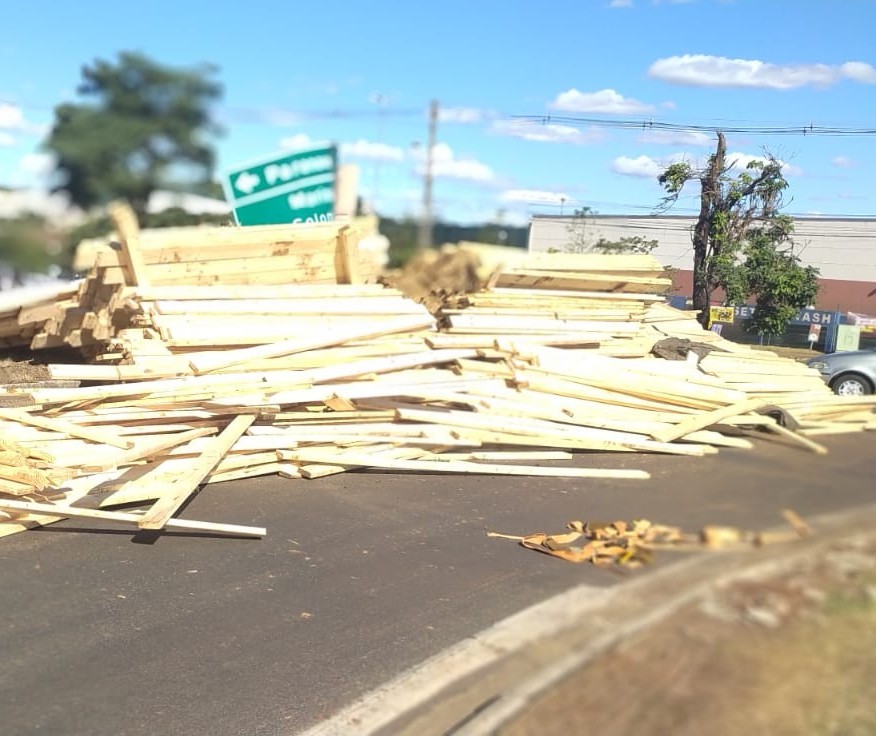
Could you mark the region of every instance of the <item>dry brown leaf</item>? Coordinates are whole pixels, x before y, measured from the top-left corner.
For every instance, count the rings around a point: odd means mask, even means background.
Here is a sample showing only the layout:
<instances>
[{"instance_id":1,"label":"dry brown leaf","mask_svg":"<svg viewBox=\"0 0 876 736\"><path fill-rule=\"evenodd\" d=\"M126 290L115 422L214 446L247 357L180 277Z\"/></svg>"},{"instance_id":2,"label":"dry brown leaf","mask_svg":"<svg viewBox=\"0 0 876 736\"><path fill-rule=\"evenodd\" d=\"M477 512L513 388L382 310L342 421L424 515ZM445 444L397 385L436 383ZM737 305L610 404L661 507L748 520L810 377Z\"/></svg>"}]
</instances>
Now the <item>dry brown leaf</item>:
<instances>
[{"instance_id":1,"label":"dry brown leaf","mask_svg":"<svg viewBox=\"0 0 876 736\"><path fill-rule=\"evenodd\" d=\"M730 526L710 525L703 528L699 534L687 534L677 527L655 524L645 518L633 521L595 522L569 521L565 527L572 531L552 535L542 532L521 537L488 532L487 535L517 540L525 547L571 562L590 562L601 567L612 566L639 567L651 561L655 549L673 549L681 551L693 551L706 547L716 549L745 545L759 545L788 541L810 533L808 525L793 511L786 510L783 514L794 529L755 533ZM583 539L584 543L580 547L573 544Z\"/></svg>"}]
</instances>

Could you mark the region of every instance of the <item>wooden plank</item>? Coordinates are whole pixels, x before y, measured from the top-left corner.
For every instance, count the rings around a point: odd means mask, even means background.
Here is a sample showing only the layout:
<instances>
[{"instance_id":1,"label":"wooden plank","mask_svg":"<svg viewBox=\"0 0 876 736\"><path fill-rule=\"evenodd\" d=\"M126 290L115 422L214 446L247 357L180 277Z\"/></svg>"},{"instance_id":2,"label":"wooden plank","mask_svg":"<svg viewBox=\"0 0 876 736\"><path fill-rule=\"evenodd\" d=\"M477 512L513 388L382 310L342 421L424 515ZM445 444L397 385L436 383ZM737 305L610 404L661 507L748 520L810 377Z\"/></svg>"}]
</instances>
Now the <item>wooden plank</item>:
<instances>
[{"instance_id":1,"label":"wooden plank","mask_svg":"<svg viewBox=\"0 0 876 736\"><path fill-rule=\"evenodd\" d=\"M302 373L316 384L324 383L374 374L391 373L407 369L439 365L453 362L460 358L468 358L475 357L476 352L471 350L454 350L431 350L381 358L368 359L345 364L309 370Z\"/></svg>"},{"instance_id":2,"label":"wooden plank","mask_svg":"<svg viewBox=\"0 0 876 736\"><path fill-rule=\"evenodd\" d=\"M190 261L211 261L244 259L250 256L257 257L281 256L295 254L334 253L336 237L330 234L323 235L300 238L288 238L282 241L264 241L245 244L214 242L193 242L186 244L163 244L159 247L150 247L141 235L139 248L142 260L148 270L154 266L177 264ZM125 263L118 251L108 246L99 252L99 264L101 268L112 268L123 267Z\"/></svg>"},{"instance_id":3,"label":"wooden plank","mask_svg":"<svg viewBox=\"0 0 876 736\"><path fill-rule=\"evenodd\" d=\"M279 462L268 463L219 472L214 472L207 476L204 481L205 484L210 484L234 480L238 480L268 475L282 474L284 478L298 478L302 477L298 469L294 464Z\"/></svg>"},{"instance_id":4,"label":"wooden plank","mask_svg":"<svg viewBox=\"0 0 876 736\"><path fill-rule=\"evenodd\" d=\"M11 512L12 519L0 519L0 538L24 531L29 529L54 523L63 519L65 517L52 514L41 513L31 510L9 508L5 511ZM114 472L84 476L70 480L60 489L64 503L68 505L76 502L104 484L113 481L121 474L118 470Z\"/></svg>"},{"instance_id":5,"label":"wooden plank","mask_svg":"<svg viewBox=\"0 0 876 736\"><path fill-rule=\"evenodd\" d=\"M56 504L0 499L0 509L19 510L58 517L74 517L87 518L105 521L117 521L137 524L142 528L152 528L143 526L144 516L137 513L110 511L72 506L64 504ZM267 529L260 527L179 519L168 519L165 525L170 528L248 537L264 537Z\"/></svg>"},{"instance_id":6,"label":"wooden plank","mask_svg":"<svg viewBox=\"0 0 876 736\"><path fill-rule=\"evenodd\" d=\"M124 449L128 449L133 445L130 441L119 437L111 432L82 426L62 419L37 416L23 410L0 408L0 418L50 431L57 432L73 437L77 437L101 444L105 444Z\"/></svg>"},{"instance_id":7,"label":"wooden plank","mask_svg":"<svg viewBox=\"0 0 876 736\"><path fill-rule=\"evenodd\" d=\"M358 284L363 282L363 277L359 262L358 239L354 230L349 226L345 225L338 231L335 255L335 263L336 281L340 284Z\"/></svg>"},{"instance_id":8,"label":"wooden plank","mask_svg":"<svg viewBox=\"0 0 876 736\"><path fill-rule=\"evenodd\" d=\"M100 401L115 399L131 400L148 396L170 397L173 404L185 398L192 401L198 394L207 395L220 391L226 394L247 390L255 386L269 386L275 391L297 386L307 386L311 382L299 371L281 371L235 373L163 379L118 385L110 385L64 389L33 389L28 392L38 404L65 404L69 402Z\"/></svg>"},{"instance_id":9,"label":"wooden plank","mask_svg":"<svg viewBox=\"0 0 876 736\"><path fill-rule=\"evenodd\" d=\"M376 454L363 453L348 451L337 452L332 450L301 448L293 451L277 451L280 459L303 463L324 462L337 465L352 465L367 467L411 471L425 473L455 473L501 475L517 475L543 477L591 478L644 479L651 477L643 470L622 469L575 468L493 464L462 461L405 460L380 457Z\"/></svg>"},{"instance_id":10,"label":"wooden plank","mask_svg":"<svg viewBox=\"0 0 876 736\"><path fill-rule=\"evenodd\" d=\"M290 335L297 334L300 338L306 334L317 335L328 329L342 329L353 322L361 325L361 320L340 317L334 319L330 318L314 319L290 319L284 324L269 324L261 325L256 322L241 322L234 325L223 326L222 322L209 324L205 321L176 323L162 330L161 337L165 345L176 353L189 352L195 350L213 350L217 347L235 349L277 343L290 339ZM371 322L376 329L380 322L390 322L394 317L378 317Z\"/></svg>"},{"instance_id":11,"label":"wooden plank","mask_svg":"<svg viewBox=\"0 0 876 736\"><path fill-rule=\"evenodd\" d=\"M425 337L425 343L434 349L453 348L493 348L500 341L512 341L520 338L520 334L514 335L491 333L453 333L441 332ZM560 346L586 346L599 347L605 335L592 336L564 333L540 333L536 335L526 335L527 344L538 344Z\"/></svg>"},{"instance_id":12,"label":"wooden plank","mask_svg":"<svg viewBox=\"0 0 876 736\"><path fill-rule=\"evenodd\" d=\"M593 273L556 272L527 269L517 269L500 274L496 286L503 287L513 286L528 288L571 290L579 289L589 291L597 291L601 289L612 292L643 293L662 293L671 288L672 282L667 278L627 276Z\"/></svg>"},{"instance_id":13,"label":"wooden plank","mask_svg":"<svg viewBox=\"0 0 876 736\"><path fill-rule=\"evenodd\" d=\"M559 434L596 442L617 443L621 447L595 446L589 449L617 449L697 455L703 454L701 449L655 442L647 437L654 426L663 427L667 425L652 422L648 423L649 431L642 431L640 422L633 423L616 420L609 429L602 413L595 418L592 414L576 412L558 402L543 398L535 393L523 391L509 391L503 396L494 391L491 396L485 395L468 397L450 394L435 394L435 398L449 402L471 405L480 414L491 417L495 426L501 426L504 431L521 431L542 436ZM467 423L466 427L489 428L489 423L455 413L456 419ZM416 416L416 411L409 410L408 416Z\"/></svg>"},{"instance_id":14,"label":"wooden plank","mask_svg":"<svg viewBox=\"0 0 876 736\"><path fill-rule=\"evenodd\" d=\"M475 329L491 332L537 332L541 331L556 333L567 331L575 331L592 334L603 333L625 335L637 332L639 328L637 323L608 321L556 319L550 316L543 317L538 315L526 317L494 315L474 313L467 310L461 314L451 315L448 319L450 326L458 331L462 328Z\"/></svg>"},{"instance_id":15,"label":"wooden plank","mask_svg":"<svg viewBox=\"0 0 876 736\"><path fill-rule=\"evenodd\" d=\"M174 514L235 443L251 425L256 417L252 415L241 415L234 418L211 443L193 466L175 482L170 492L161 497L138 522L141 529L159 529L164 527Z\"/></svg>"},{"instance_id":16,"label":"wooden plank","mask_svg":"<svg viewBox=\"0 0 876 736\"><path fill-rule=\"evenodd\" d=\"M349 315L361 318L364 312L370 315L415 315L422 316L427 313L424 307L415 302L392 295L368 297L367 303L363 304L362 298L354 296L349 297L341 296L305 299L301 298L270 299L272 298L160 300L152 302L146 301L141 302L144 309L153 308L158 314L167 315L177 314L182 315L276 315L280 316L301 315Z\"/></svg>"},{"instance_id":17,"label":"wooden plank","mask_svg":"<svg viewBox=\"0 0 876 736\"><path fill-rule=\"evenodd\" d=\"M251 257L262 258L292 256L308 256L333 253L335 249L336 237L330 233L320 236L314 236L291 238L280 240L256 242L243 245L232 243L191 243L187 245L170 245L157 249L151 248L143 249L143 259L148 267L167 265L183 262L240 261Z\"/></svg>"},{"instance_id":18,"label":"wooden plank","mask_svg":"<svg viewBox=\"0 0 876 736\"><path fill-rule=\"evenodd\" d=\"M144 266L151 281L157 285L191 284L197 286L209 286L214 284L233 285L246 285L261 284L276 285L315 281L334 283L334 266L332 254L318 253L299 253L290 255L257 257L238 260L219 261L205 260ZM102 269L101 280L107 284L127 284L123 268L110 266Z\"/></svg>"},{"instance_id":19,"label":"wooden plank","mask_svg":"<svg viewBox=\"0 0 876 736\"><path fill-rule=\"evenodd\" d=\"M651 434L656 441L669 442L698 430L706 428L729 418L747 414L767 406L769 402L761 398L747 399L707 412L692 416L669 428L660 430Z\"/></svg>"},{"instance_id":20,"label":"wooden plank","mask_svg":"<svg viewBox=\"0 0 876 736\"><path fill-rule=\"evenodd\" d=\"M298 476L310 480L362 469L366 466L361 465L339 464L331 462L297 464ZM420 448L398 447L385 447L381 449L379 444L371 447L368 453L369 457L386 460L393 459L415 459L429 454L427 450ZM292 477L282 470L279 474L283 477Z\"/></svg>"},{"instance_id":21,"label":"wooden plank","mask_svg":"<svg viewBox=\"0 0 876 736\"><path fill-rule=\"evenodd\" d=\"M396 411L400 420L435 423L450 427L490 431L498 428L502 433L520 435L532 445L558 446L582 450L616 452L644 451L697 456L704 454L703 449L695 445L672 445L625 433L614 432L571 425L564 425L535 418L522 417L496 411L482 414L474 412L428 409L421 410L401 408ZM564 444L555 444L558 439Z\"/></svg>"},{"instance_id":22,"label":"wooden plank","mask_svg":"<svg viewBox=\"0 0 876 736\"><path fill-rule=\"evenodd\" d=\"M159 454L169 449L189 442L194 439L211 435L216 433L216 427L205 427L171 434L159 439L154 439L136 444L133 448L123 453L109 457L97 464L81 466L84 472L101 472L133 463Z\"/></svg>"},{"instance_id":23,"label":"wooden plank","mask_svg":"<svg viewBox=\"0 0 876 736\"><path fill-rule=\"evenodd\" d=\"M151 282L139 248L139 226L133 209L126 203L118 201L110 204L108 208L109 214L119 235L121 248L119 252L120 260L123 268L128 271L129 277L125 282L132 285L147 285Z\"/></svg>"},{"instance_id":24,"label":"wooden plank","mask_svg":"<svg viewBox=\"0 0 876 736\"><path fill-rule=\"evenodd\" d=\"M665 296L652 294L577 290L548 289L528 288L524 289L496 287L491 289L473 294L468 296L472 304L491 303L496 299L516 301L539 300L551 300L567 298L573 300L598 300L616 302L653 303L662 306L665 301ZM677 314L686 315L684 311Z\"/></svg>"},{"instance_id":25,"label":"wooden plank","mask_svg":"<svg viewBox=\"0 0 876 736\"><path fill-rule=\"evenodd\" d=\"M499 450L493 451L451 452L433 453L425 457L431 460L455 460L478 461L488 461L492 462L522 460L537 461L570 460L576 456L572 453L564 451L550 450L519 451L515 450Z\"/></svg>"},{"instance_id":26,"label":"wooden plank","mask_svg":"<svg viewBox=\"0 0 876 736\"><path fill-rule=\"evenodd\" d=\"M403 297L402 293L395 289L378 284L366 284L348 285L300 283L296 284L252 285L232 285L224 284L202 285L151 285L147 288L141 287L124 289L121 296L148 302L167 300L175 301L200 300L242 300L285 299L296 300L344 298L368 300L375 297L383 298L389 296ZM362 305L363 312L368 312L369 301L365 301Z\"/></svg>"},{"instance_id":27,"label":"wooden plank","mask_svg":"<svg viewBox=\"0 0 876 736\"><path fill-rule=\"evenodd\" d=\"M778 435L794 442L819 455L826 455L828 451L824 446L785 427L774 421L771 425L767 425L768 429Z\"/></svg>"},{"instance_id":28,"label":"wooden plank","mask_svg":"<svg viewBox=\"0 0 876 736\"><path fill-rule=\"evenodd\" d=\"M416 315L394 318L376 325L369 323L352 325L346 328L336 327L325 331L321 334L309 334L304 337L295 337L281 342L233 351L225 351L218 354L205 354L189 357L189 363L192 370L199 375L246 364L256 360L279 357L315 349L339 345L358 340L372 339L391 334L429 328L434 326L434 320L431 316Z\"/></svg>"},{"instance_id":29,"label":"wooden plank","mask_svg":"<svg viewBox=\"0 0 876 736\"><path fill-rule=\"evenodd\" d=\"M141 236L142 248L150 250L169 248L213 247L230 246L246 247L267 244L284 244L298 242L304 240L323 240L335 237L341 225L335 221L327 223L311 223L246 226L208 226L163 228L144 231Z\"/></svg>"}]
</instances>

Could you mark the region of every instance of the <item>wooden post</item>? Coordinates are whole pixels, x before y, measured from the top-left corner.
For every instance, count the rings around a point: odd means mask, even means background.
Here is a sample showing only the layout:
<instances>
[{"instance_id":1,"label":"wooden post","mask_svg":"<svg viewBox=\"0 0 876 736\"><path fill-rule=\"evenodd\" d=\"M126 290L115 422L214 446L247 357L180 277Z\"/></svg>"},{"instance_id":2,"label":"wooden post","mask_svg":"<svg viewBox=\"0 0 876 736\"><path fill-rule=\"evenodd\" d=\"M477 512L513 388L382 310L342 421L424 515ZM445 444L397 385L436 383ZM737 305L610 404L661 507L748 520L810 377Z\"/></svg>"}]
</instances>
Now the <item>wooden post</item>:
<instances>
[{"instance_id":1,"label":"wooden post","mask_svg":"<svg viewBox=\"0 0 876 736\"><path fill-rule=\"evenodd\" d=\"M346 224L338 232L335 258L336 280L338 284L363 284L359 262L358 237L354 237L354 230Z\"/></svg>"},{"instance_id":2,"label":"wooden post","mask_svg":"<svg viewBox=\"0 0 876 736\"><path fill-rule=\"evenodd\" d=\"M139 227L134 210L125 202L118 201L110 204L108 210L119 237L121 247L120 260L125 271L129 285L149 285L149 280L139 246Z\"/></svg>"}]
</instances>

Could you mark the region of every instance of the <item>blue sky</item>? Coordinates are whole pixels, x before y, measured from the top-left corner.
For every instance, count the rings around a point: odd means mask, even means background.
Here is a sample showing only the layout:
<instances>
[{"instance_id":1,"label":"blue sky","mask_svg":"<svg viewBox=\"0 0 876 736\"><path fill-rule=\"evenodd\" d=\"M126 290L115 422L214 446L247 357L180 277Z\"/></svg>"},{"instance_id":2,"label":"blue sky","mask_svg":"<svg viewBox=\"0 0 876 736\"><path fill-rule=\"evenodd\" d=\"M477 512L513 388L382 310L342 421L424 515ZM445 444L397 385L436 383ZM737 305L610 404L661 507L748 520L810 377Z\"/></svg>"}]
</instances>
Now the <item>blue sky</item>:
<instances>
[{"instance_id":1,"label":"blue sky","mask_svg":"<svg viewBox=\"0 0 876 736\"><path fill-rule=\"evenodd\" d=\"M0 32L0 185L27 186L44 182L48 162L40 146L57 104L74 100L82 66L132 49L171 66L217 65L225 93L215 115L227 132L217 143L221 170L288 148L328 140L339 143L341 161L361 166L360 190L380 214L395 216L419 213L429 102L440 102L434 192L438 216L460 222L502 221L522 225L532 213L560 213L586 205L606 215L650 213L662 195L655 174L672 160L702 161L714 146L714 135L688 130L698 126L748 129L728 135L729 148L742 163L769 150L787 164L792 214L876 215L876 134L764 136L751 128L809 126L876 130L876 0L553 0L549 2L481 0L406 1L400 0L325 0L321 2L160 0L128 7L100 0L5 3ZM672 123L683 130L669 134L613 127L617 121ZM697 206L695 191L680 200L675 212L688 215ZM556 116L609 123L556 122Z\"/></svg>"}]
</instances>

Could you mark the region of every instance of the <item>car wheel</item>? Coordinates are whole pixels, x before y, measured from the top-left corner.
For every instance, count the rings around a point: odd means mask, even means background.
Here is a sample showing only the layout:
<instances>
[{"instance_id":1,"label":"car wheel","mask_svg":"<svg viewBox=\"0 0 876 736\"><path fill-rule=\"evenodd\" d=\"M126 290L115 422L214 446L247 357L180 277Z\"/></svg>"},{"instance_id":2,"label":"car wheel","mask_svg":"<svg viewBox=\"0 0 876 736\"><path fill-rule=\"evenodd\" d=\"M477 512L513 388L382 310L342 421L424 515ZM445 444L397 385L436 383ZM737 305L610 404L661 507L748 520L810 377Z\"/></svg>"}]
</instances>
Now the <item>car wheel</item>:
<instances>
[{"instance_id":1,"label":"car wheel","mask_svg":"<svg viewBox=\"0 0 876 736\"><path fill-rule=\"evenodd\" d=\"M832 387L835 393L842 396L857 396L870 394L873 390L870 384L864 377L855 375L846 375L834 380Z\"/></svg>"}]
</instances>

